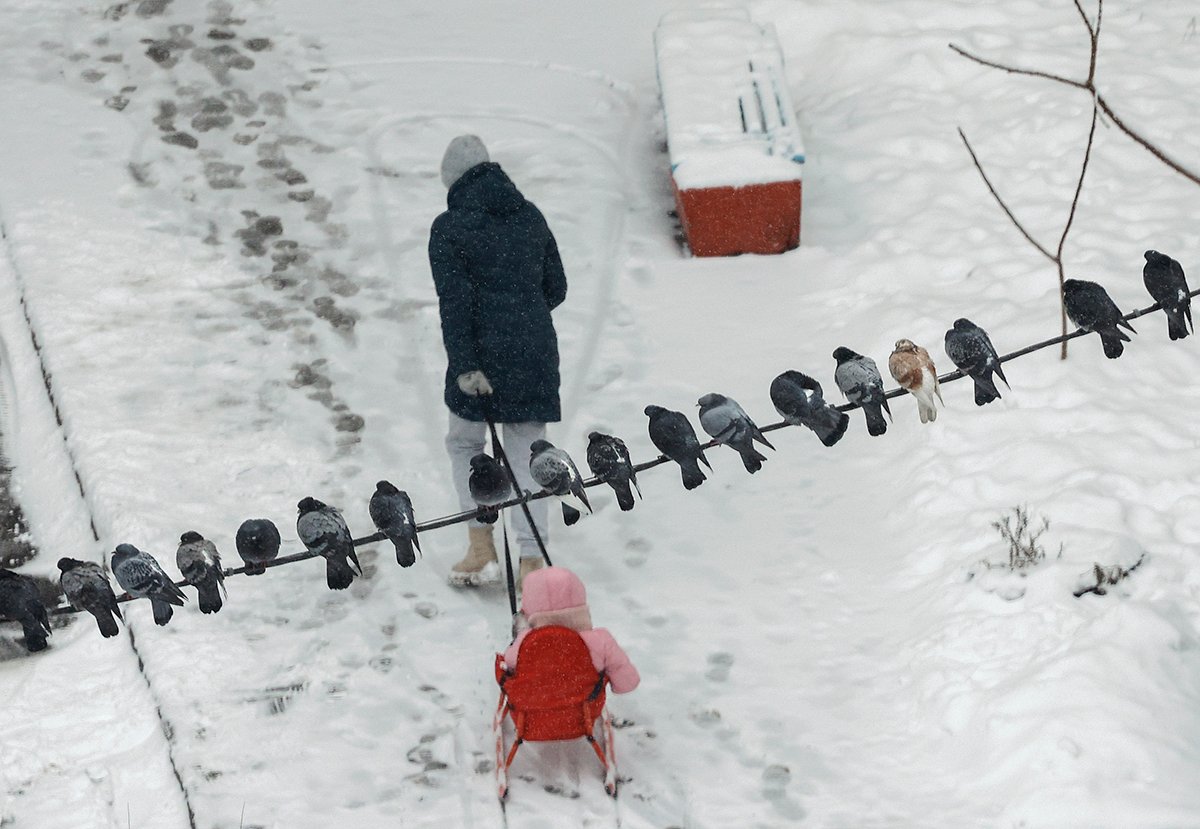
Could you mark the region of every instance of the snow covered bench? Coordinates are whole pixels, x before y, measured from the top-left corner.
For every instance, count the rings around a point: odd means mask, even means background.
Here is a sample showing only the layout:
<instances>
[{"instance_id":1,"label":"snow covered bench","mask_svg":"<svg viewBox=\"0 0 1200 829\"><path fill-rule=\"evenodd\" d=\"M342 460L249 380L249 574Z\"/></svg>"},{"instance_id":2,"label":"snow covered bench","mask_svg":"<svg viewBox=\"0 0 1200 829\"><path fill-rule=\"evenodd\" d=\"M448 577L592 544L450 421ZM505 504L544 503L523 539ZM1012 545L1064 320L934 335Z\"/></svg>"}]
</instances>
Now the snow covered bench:
<instances>
[{"instance_id":1,"label":"snow covered bench","mask_svg":"<svg viewBox=\"0 0 1200 829\"><path fill-rule=\"evenodd\" d=\"M655 32L656 62L664 112L677 210L691 251L699 256L784 252L799 245L803 145L786 85L782 56L773 27L753 23L744 7L702 6L671 11L662 18Z\"/></svg>"}]
</instances>

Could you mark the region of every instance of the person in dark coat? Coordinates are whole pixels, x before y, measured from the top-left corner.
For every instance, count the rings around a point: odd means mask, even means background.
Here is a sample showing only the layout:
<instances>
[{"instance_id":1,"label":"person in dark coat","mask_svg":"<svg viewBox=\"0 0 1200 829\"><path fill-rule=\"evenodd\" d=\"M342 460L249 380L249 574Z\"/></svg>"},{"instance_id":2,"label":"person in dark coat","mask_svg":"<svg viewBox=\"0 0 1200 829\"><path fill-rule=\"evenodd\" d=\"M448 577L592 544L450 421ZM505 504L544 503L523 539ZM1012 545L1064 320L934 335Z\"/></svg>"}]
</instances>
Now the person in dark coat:
<instances>
[{"instance_id":1,"label":"person in dark coat","mask_svg":"<svg viewBox=\"0 0 1200 829\"><path fill-rule=\"evenodd\" d=\"M448 360L444 397L450 420L446 442L455 486L464 512L477 508L468 488L471 457L484 451L486 435L485 415L502 426L504 448L522 488L538 491L528 472L529 445L545 437L545 423L561 420L558 342L550 312L566 298L567 281L555 240L540 210L524 197L476 136L462 135L449 142L440 171L448 190L447 209L431 225L429 257L439 303L443 341ZM451 569L450 581L455 584L476 585L500 578L491 526L472 521L469 525L470 542L466 556ZM520 577L542 565L541 552L522 512L515 512L516 539L521 558ZM529 503L539 535L546 540L547 499Z\"/></svg>"}]
</instances>

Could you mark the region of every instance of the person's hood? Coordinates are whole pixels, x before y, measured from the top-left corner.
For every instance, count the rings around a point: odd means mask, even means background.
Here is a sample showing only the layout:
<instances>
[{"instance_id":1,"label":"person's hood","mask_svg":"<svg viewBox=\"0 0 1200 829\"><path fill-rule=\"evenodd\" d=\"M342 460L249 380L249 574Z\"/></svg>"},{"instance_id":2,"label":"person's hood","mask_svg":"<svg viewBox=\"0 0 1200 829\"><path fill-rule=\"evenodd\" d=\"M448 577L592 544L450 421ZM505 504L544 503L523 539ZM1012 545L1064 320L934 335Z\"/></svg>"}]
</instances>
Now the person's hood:
<instances>
[{"instance_id":1,"label":"person's hood","mask_svg":"<svg viewBox=\"0 0 1200 829\"><path fill-rule=\"evenodd\" d=\"M551 566L536 570L525 576L522 586L522 609L531 627L535 628L550 625L562 625L578 631L591 629L590 611L587 605L586 590L581 580L567 568Z\"/></svg>"},{"instance_id":2,"label":"person's hood","mask_svg":"<svg viewBox=\"0 0 1200 829\"><path fill-rule=\"evenodd\" d=\"M503 215L515 212L525 204L525 198L496 162L486 162L474 166L466 172L452 185L447 194L447 204L451 209L484 212L496 215Z\"/></svg>"}]
</instances>

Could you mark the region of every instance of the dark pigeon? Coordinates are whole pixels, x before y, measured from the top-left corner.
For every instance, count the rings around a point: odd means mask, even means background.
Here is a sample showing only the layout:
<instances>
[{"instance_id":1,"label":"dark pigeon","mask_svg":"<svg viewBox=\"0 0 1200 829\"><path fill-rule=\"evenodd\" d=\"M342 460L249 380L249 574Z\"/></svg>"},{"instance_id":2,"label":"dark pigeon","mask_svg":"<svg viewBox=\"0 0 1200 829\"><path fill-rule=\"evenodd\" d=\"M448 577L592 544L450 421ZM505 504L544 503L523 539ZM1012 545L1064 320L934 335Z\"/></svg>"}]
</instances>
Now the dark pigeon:
<instances>
[{"instance_id":1,"label":"dark pigeon","mask_svg":"<svg viewBox=\"0 0 1200 829\"><path fill-rule=\"evenodd\" d=\"M235 538L237 552L244 562L246 575L260 575L266 572L266 564L274 560L278 555L281 543L280 533L273 521L261 519L247 519L239 526Z\"/></svg>"},{"instance_id":2,"label":"dark pigeon","mask_svg":"<svg viewBox=\"0 0 1200 829\"><path fill-rule=\"evenodd\" d=\"M61 572L60 584L71 606L77 610L89 612L94 618L103 637L107 638L117 636L119 632L117 620L122 618L116 596L106 575L99 564L63 557L56 563Z\"/></svg>"},{"instance_id":3,"label":"dark pigeon","mask_svg":"<svg viewBox=\"0 0 1200 829\"><path fill-rule=\"evenodd\" d=\"M705 432L719 443L726 445L738 452L747 471L752 474L760 470L767 457L756 450L754 440L774 450L759 428L737 402L720 394L710 393L698 399L700 423Z\"/></svg>"},{"instance_id":4,"label":"dark pigeon","mask_svg":"<svg viewBox=\"0 0 1200 829\"><path fill-rule=\"evenodd\" d=\"M818 381L798 371L790 370L782 373L773 380L770 389L770 396L776 410L788 424L806 426L814 432L825 446L832 447L845 435L850 416L824 401L821 387Z\"/></svg>"},{"instance_id":5,"label":"dark pigeon","mask_svg":"<svg viewBox=\"0 0 1200 829\"><path fill-rule=\"evenodd\" d=\"M884 416L884 411L890 416L890 409L885 395L882 377L874 360L845 347L839 347L831 354L838 364L835 373L835 383L850 402L858 404L864 412L869 434L873 436L883 435L887 429L887 421Z\"/></svg>"},{"instance_id":6,"label":"dark pigeon","mask_svg":"<svg viewBox=\"0 0 1200 829\"><path fill-rule=\"evenodd\" d=\"M1194 333L1190 306L1191 302L1190 291L1181 264L1169 256L1154 250L1147 250L1144 254L1146 261L1143 271L1144 283L1152 298L1162 306L1167 317L1169 338L1173 341L1187 337L1189 332Z\"/></svg>"},{"instance_id":7,"label":"dark pigeon","mask_svg":"<svg viewBox=\"0 0 1200 829\"><path fill-rule=\"evenodd\" d=\"M1122 319L1121 311L1102 286L1097 283L1082 280L1068 279L1063 284L1063 294L1067 314L1074 324L1084 331L1100 334L1106 358L1113 359L1120 357L1124 349L1123 341L1127 342L1132 339L1118 327L1123 326L1133 333L1137 332L1128 322Z\"/></svg>"},{"instance_id":8,"label":"dark pigeon","mask_svg":"<svg viewBox=\"0 0 1200 829\"><path fill-rule=\"evenodd\" d=\"M480 506L478 520L485 524L495 524L500 513L496 506L510 499L514 493L508 472L500 461L485 453L480 453L470 459L471 470L468 481L469 491L474 501Z\"/></svg>"},{"instance_id":9,"label":"dark pigeon","mask_svg":"<svg viewBox=\"0 0 1200 829\"><path fill-rule=\"evenodd\" d=\"M621 511L631 510L635 503L631 486L636 489L641 498L640 488L637 483L635 470L628 449L622 440L614 436L593 431L589 435L589 443L586 456L587 463L592 473L600 480L608 484L614 490Z\"/></svg>"},{"instance_id":10,"label":"dark pigeon","mask_svg":"<svg viewBox=\"0 0 1200 829\"><path fill-rule=\"evenodd\" d=\"M535 440L530 446L530 472L534 481L546 491L560 500L565 524L569 526L577 522L581 516L583 509L592 512L583 484L583 479L572 459L565 451L556 447L544 440Z\"/></svg>"},{"instance_id":11,"label":"dark pigeon","mask_svg":"<svg viewBox=\"0 0 1200 829\"><path fill-rule=\"evenodd\" d=\"M688 491L699 486L707 479L699 466L699 462L712 469L704 454L693 427L684 414L655 405L645 406L644 413L649 417L648 428L651 441L662 454L680 465L683 484Z\"/></svg>"},{"instance_id":12,"label":"dark pigeon","mask_svg":"<svg viewBox=\"0 0 1200 829\"><path fill-rule=\"evenodd\" d=\"M47 637L51 635L49 620L46 608L41 598L36 581L30 577L0 568L0 616L19 622L22 627L25 638L25 647L30 652L37 652L47 648Z\"/></svg>"},{"instance_id":13,"label":"dark pigeon","mask_svg":"<svg viewBox=\"0 0 1200 829\"><path fill-rule=\"evenodd\" d=\"M345 521L338 510L310 497L306 497L298 503L297 533L301 541L309 551L325 558L327 563L327 584L330 589L339 590L348 588L354 579L355 571L361 576L362 570L356 555L351 534Z\"/></svg>"},{"instance_id":14,"label":"dark pigeon","mask_svg":"<svg viewBox=\"0 0 1200 829\"><path fill-rule=\"evenodd\" d=\"M172 606L183 606L186 601L185 595L172 581L154 557L130 544L118 544L112 555L112 571L119 585L134 598L147 598L151 603L155 623L160 626L165 625L171 620L173 613Z\"/></svg>"},{"instance_id":15,"label":"dark pigeon","mask_svg":"<svg viewBox=\"0 0 1200 829\"><path fill-rule=\"evenodd\" d=\"M222 594L224 590L224 576L218 551L213 543L194 531L182 533L176 555L177 566L186 581L197 589L200 612L207 614L218 612L222 607Z\"/></svg>"},{"instance_id":16,"label":"dark pigeon","mask_svg":"<svg viewBox=\"0 0 1200 829\"><path fill-rule=\"evenodd\" d=\"M408 567L415 563L414 546L418 552L420 549L412 503L407 493L398 489L387 480L377 482L376 490L369 502L369 514L377 529L385 534L394 545L398 564L403 567Z\"/></svg>"},{"instance_id":17,"label":"dark pigeon","mask_svg":"<svg viewBox=\"0 0 1200 829\"><path fill-rule=\"evenodd\" d=\"M954 322L953 328L945 334L945 351L959 370L973 379L975 405L982 406L1001 397L992 377L993 373L1011 388L1006 380L998 354L984 329L963 317Z\"/></svg>"}]
</instances>

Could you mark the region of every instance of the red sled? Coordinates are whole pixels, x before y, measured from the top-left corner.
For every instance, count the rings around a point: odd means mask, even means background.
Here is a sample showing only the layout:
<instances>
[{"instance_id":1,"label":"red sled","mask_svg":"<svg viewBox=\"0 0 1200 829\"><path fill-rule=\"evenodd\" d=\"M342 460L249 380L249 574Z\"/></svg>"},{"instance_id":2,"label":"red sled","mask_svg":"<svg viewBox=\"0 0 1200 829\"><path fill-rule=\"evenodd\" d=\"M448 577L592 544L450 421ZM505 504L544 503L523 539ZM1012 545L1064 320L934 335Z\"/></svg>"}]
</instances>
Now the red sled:
<instances>
[{"instance_id":1,"label":"red sled","mask_svg":"<svg viewBox=\"0 0 1200 829\"><path fill-rule=\"evenodd\" d=\"M607 677L595 669L587 645L576 631L562 626L547 626L530 631L522 642L515 671L506 671L500 654L496 654L495 671L500 693L493 724L496 743L496 772L499 797L503 800L508 792L509 770L522 743L586 739L604 768L604 785L608 794L615 797L617 792L617 775L611 718L605 706ZM505 746L504 722L510 719L516 732L510 749ZM597 724L602 732L602 743L596 736Z\"/></svg>"}]
</instances>

